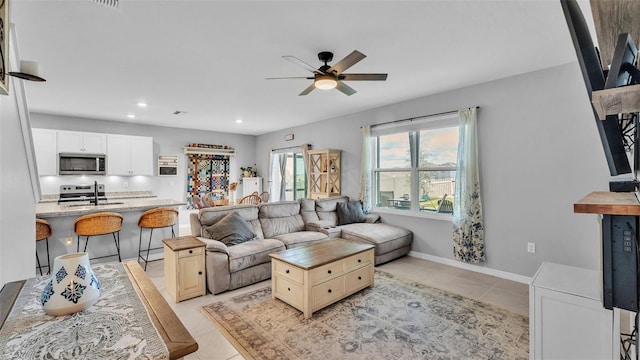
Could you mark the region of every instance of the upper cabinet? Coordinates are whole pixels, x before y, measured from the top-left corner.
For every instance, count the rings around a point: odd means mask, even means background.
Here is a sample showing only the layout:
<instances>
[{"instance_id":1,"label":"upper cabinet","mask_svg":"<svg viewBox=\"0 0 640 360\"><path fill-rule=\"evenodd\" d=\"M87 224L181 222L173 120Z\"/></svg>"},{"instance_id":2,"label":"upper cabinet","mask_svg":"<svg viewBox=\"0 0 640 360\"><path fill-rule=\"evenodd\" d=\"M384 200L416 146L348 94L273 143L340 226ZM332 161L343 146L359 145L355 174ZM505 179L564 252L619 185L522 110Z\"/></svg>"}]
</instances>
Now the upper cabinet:
<instances>
[{"instance_id":1,"label":"upper cabinet","mask_svg":"<svg viewBox=\"0 0 640 360\"><path fill-rule=\"evenodd\" d=\"M107 137L106 134L77 132L73 131L57 131L58 152L106 154L106 141Z\"/></svg>"},{"instance_id":2,"label":"upper cabinet","mask_svg":"<svg viewBox=\"0 0 640 360\"><path fill-rule=\"evenodd\" d=\"M57 131L48 129L32 129L33 140L36 160L37 167L39 176L52 175L57 175Z\"/></svg>"},{"instance_id":3,"label":"upper cabinet","mask_svg":"<svg viewBox=\"0 0 640 360\"><path fill-rule=\"evenodd\" d=\"M149 137L118 135L107 135L107 175L122 175L126 176L139 175L153 175L153 138Z\"/></svg>"}]
</instances>

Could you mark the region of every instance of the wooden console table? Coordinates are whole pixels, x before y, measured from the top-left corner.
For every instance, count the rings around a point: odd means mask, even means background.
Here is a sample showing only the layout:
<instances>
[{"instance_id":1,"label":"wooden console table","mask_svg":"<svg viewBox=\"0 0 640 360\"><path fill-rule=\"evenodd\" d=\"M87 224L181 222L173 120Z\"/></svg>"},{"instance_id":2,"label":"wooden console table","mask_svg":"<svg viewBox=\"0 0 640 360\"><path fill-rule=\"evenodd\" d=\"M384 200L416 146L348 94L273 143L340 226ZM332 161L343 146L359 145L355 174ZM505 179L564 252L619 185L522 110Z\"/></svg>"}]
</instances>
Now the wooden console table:
<instances>
[{"instance_id":1,"label":"wooden console table","mask_svg":"<svg viewBox=\"0 0 640 360\"><path fill-rule=\"evenodd\" d=\"M194 352L198 349L198 345L146 274L137 262L128 262L123 264L125 269L134 288L138 294L148 313L152 322L166 346L169 352L170 359L179 359L189 354ZM16 281L5 285L0 292L0 327L1 329L23 286L26 281Z\"/></svg>"}]
</instances>

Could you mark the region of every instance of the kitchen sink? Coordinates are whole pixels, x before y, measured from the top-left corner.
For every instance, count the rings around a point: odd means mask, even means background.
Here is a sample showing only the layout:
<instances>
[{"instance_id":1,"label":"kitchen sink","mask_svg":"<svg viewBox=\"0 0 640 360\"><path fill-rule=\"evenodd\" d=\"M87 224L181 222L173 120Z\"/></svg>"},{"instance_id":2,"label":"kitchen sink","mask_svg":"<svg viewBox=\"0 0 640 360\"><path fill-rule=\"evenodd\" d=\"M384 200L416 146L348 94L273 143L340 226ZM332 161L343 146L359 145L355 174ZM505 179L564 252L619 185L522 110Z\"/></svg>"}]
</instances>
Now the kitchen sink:
<instances>
[{"instance_id":1,"label":"kitchen sink","mask_svg":"<svg viewBox=\"0 0 640 360\"><path fill-rule=\"evenodd\" d=\"M94 206L93 204L89 203L85 203L81 204L74 204L64 205L64 207L79 207ZM99 206L106 205L121 205L125 203L121 202L110 202L106 201L108 202L99 202L98 204Z\"/></svg>"}]
</instances>

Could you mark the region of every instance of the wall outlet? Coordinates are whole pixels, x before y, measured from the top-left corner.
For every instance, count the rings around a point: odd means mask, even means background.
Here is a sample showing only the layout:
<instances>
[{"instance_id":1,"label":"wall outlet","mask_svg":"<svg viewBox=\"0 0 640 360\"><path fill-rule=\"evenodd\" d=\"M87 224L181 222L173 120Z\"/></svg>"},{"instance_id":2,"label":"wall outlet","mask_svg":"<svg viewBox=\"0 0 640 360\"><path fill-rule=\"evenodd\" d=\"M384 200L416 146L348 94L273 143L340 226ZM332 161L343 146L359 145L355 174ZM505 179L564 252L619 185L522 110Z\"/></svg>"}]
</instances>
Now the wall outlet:
<instances>
[{"instance_id":1,"label":"wall outlet","mask_svg":"<svg viewBox=\"0 0 640 360\"><path fill-rule=\"evenodd\" d=\"M124 188L128 188L129 187L129 183L127 182L123 182L123 186Z\"/></svg>"},{"instance_id":2,"label":"wall outlet","mask_svg":"<svg viewBox=\"0 0 640 360\"><path fill-rule=\"evenodd\" d=\"M527 246L527 251L530 253L535 253L535 243L528 243Z\"/></svg>"}]
</instances>

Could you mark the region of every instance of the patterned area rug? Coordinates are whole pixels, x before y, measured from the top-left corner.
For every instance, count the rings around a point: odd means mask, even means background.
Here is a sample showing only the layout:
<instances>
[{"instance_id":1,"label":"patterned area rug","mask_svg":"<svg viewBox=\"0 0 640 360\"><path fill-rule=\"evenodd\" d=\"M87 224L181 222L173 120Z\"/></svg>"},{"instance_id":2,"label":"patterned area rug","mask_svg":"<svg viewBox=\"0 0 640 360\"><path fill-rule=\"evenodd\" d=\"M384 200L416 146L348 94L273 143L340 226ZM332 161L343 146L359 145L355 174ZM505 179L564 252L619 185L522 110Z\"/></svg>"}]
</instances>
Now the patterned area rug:
<instances>
[{"instance_id":1,"label":"patterned area rug","mask_svg":"<svg viewBox=\"0 0 640 360\"><path fill-rule=\"evenodd\" d=\"M505 359L528 359L528 318L478 301L421 284L403 280L385 272L376 270L374 288L368 288L337 303L314 313L311 318L305 320L301 312L279 300L271 299L271 288L267 287L205 306L201 309L246 359Z\"/></svg>"}]
</instances>

